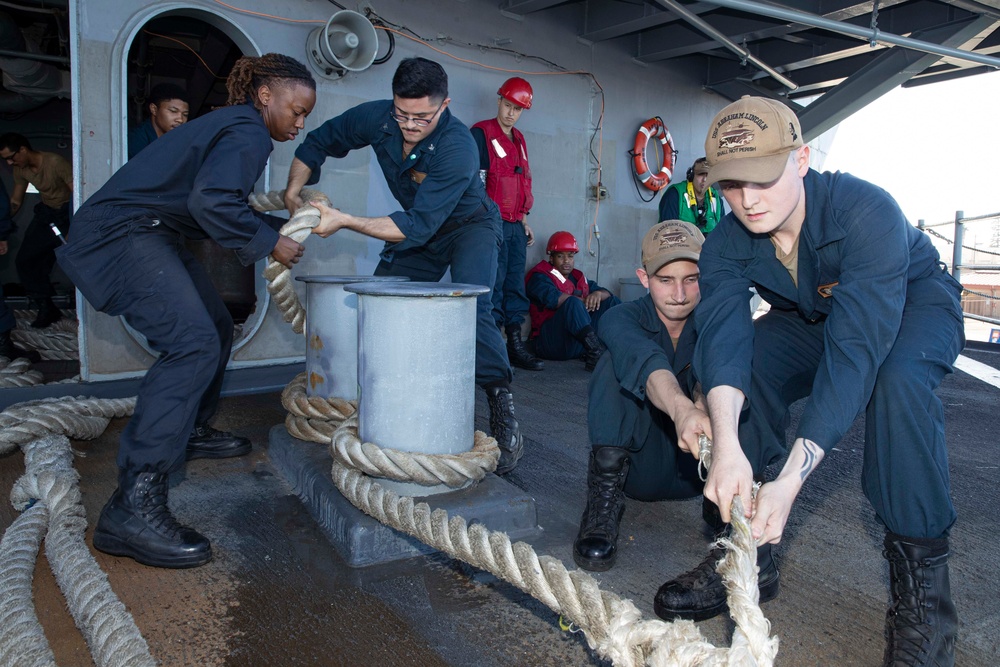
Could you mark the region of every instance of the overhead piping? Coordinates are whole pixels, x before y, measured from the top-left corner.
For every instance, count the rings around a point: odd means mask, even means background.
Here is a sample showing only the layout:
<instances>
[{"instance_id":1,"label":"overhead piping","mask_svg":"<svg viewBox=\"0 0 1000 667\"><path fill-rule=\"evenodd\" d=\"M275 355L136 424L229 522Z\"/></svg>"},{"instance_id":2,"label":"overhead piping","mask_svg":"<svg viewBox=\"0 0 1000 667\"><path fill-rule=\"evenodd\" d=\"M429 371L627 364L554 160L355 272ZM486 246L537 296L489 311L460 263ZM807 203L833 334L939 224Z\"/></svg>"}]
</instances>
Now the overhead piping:
<instances>
[{"instance_id":1,"label":"overhead piping","mask_svg":"<svg viewBox=\"0 0 1000 667\"><path fill-rule=\"evenodd\" d=\"M1000 68L1000 59L933 43L888 33L884 33L875 28L865 28L828 19L812 14L747 0L703 0L708 3L814 27L821 28L837 33L860 38L871 43L881 42L903 47L922 52L974 62L996 68ZM660 2L673 4L673 0L656 0Z\"/></svg>"},{"instance_id":2,"label":"overhead piping","mask_svg":"<svg viewBox=\"0 0 1000 667\"><path fill-rule=\"evenodd\" d=\"M70 61L69 57L56 56L6 49L0 49L0 57L5 57L16 58L63 64L68 65Z\"/></svg>"},{"instance_id":3,"label":"overhead piping","mask_svg":"<svg viewBox=\"0 0 1000 667\"><path fill-rule=\"evenodd\" d=\"M715 28L685 7L674 0L655 0L660 4L679 16L728 49L740 56L741 60L749 62L768 74L773 78L791 91L797 90L798 85L753 55L746 49L737 44ZM710 0L716 4L723 4L715 0Z\"/></svg>"}]
</instances>

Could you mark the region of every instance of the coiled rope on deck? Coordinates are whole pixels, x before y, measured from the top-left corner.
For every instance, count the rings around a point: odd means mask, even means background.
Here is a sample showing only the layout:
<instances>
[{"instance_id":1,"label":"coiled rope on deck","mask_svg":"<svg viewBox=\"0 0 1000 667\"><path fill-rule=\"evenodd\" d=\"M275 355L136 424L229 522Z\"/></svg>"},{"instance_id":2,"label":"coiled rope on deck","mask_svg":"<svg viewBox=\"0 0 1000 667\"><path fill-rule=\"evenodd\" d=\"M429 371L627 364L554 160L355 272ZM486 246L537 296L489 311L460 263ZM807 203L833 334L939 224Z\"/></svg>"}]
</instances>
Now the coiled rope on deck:
<instances>
[{"instance_id":1,"label":"coiled rope on deck","mask_svg":"<svg viewBox=\"0 0 1000 667\"><path fill-rule=\"evenodd\" d=\"M307 373L301 372L289 383L282 392L281 398L282 404L288 412L285 423L290 434L299 439L328 445L337 426L356 412L358 402L335 397L326 398L307 395Z\"/></svg>"},{"instance_id":2,"label":"coiled rope on deck","mask_svg":"<svg viewBox=\"0 0 1000 667\"><path fill-rule=\"evenodd\" d=\"M8 528L0 544L0 627L5 628L0 641L0 664L27 667L55 665L55 661L33 608L32 581L39 545L44 537L48 560L71 613L99 667L125 666L150 667L156 664L127 609L115 595L85 543L83 538L87 525L68 438L89 439L102 434L111 419L132 414L136 399L99 399L82 397L74 399L46 399L18 404L0 412L0 455L21 446L25 457L25 473L15 484L11 494L12 504L23 513Z\"/></svg>"},{"instance_id":3,"label":"coiled rope on deck","mask_svg":"<svg viewBox=\"0 0 1000 667\"><path fill-rule=\"evenodd\" d=\"M42 373L36 370L31 369L31 365L29 360L22 357L12 360L6 357L0 356L0 388L15 387L24 387L37 385L42 383L44 379Z\"/></svg>"},{"instance_id":4,"label":"coiled rope on deck","mask_svg":"<svg viewBox=\"0 0 1000 667\"><path fill-rule=\"evenodd\" d=\"M425 486L446 485L452 488L462 488L472 482L481 480L486 474L495 470L500 453L496 440L480 431L475 431L472 450L458 454L431 454L381 448L373 443L360 441L358 430L358 417L355 415L343 421L333 434L330 450L334 461L366 475L414 483Z\"/></svg>"},{"instance_id":5,"label":"coiled rope on deck","mask_svg":"<svg viewBox=\"0 0 1000 667\"><path fill-rule=\"evenodd\" d=\"M300 334L304 333L305 311L293 287L290 270L272 257L268 257L268 263L263 274L268 283L267 288L285 321L291 324L294 332ZM302 244L319 222L320 218L319 209L307 205L299 208L281 228L280 233ZM252 193L248 199L250 205L255 209L262 212L284 210L285 206L283 199L285 190L260 194ZM319 200L329 205L330 201L323 193L303 188L299 196L306 202Z\"/></svg>"},{"instance_id":6,"label":"coiled rope on deck","mask_svg":"<svg viewBox=\"0 0 1000 667\"><path fill-rule=\"evenodd\" d=\"M417 538L444 553L497 576L533 596L555 612L573 621L583 632L591 649L620 667L647 665L656 667L731 666L771 666L778 651L778 637L770 637L770 625L760 609L755 544L739 498L734 499L731 536L718 542L727 549L717 568L726 586L731 615L736 624L731 646L719 648L707 641L691 621L643 620L634 603L602 590L588 573L567 570L557 558L538 556L530 545L520 542L512 544L506 533L490 531L479 523L469 527L461 516L451 517L443 509L433 510L425 503L416 503L413 498L396 495L359 470L353 469L337 457L332 465L332 479L342 494L361 510L388 526ZM351 420L345 420L334 434L334 442L358 439Z\"/></svg>"}]
</instances>

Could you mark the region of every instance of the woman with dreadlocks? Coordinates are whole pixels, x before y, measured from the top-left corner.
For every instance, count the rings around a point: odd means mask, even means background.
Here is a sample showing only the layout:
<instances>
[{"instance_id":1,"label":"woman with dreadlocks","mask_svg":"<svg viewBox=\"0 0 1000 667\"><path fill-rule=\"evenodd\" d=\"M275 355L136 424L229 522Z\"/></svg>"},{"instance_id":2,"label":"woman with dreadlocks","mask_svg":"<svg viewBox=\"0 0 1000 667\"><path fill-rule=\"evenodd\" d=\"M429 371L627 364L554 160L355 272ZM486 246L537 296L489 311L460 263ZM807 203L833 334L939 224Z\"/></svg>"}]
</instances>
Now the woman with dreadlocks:
<instances>
[{"instance_id":1,"label":"woman with dreadlocks","mask_svg":"<svg viewBox=\"0 0 1000 667\"><path fill-rule=\"evenodd\" d=\"M94 547L107 553L129 557L149 566L176 568L200 566L213 558L209 539L176 521L167 507L168 475L192 458L225 458L250 452L250 440L211 428L208 423L216 409L233 338L233 321L205 270L184 246L184 239L211 239L234 252L245 266L270 255L289 268L304 253L301 244L277 232L284 220L255 212L246 200L263 171L274 142L294 140L315 103L315 80L299 61L274 53L238 59L227 81L228 105L177 127L128 162L77 211L67 245L58 249L59 264L95 309L124 320L143 335L158 356L141 384L134 414L122 434L118 455L118 487L103 509L94 536Z\"/></svg>"}]
</instances>

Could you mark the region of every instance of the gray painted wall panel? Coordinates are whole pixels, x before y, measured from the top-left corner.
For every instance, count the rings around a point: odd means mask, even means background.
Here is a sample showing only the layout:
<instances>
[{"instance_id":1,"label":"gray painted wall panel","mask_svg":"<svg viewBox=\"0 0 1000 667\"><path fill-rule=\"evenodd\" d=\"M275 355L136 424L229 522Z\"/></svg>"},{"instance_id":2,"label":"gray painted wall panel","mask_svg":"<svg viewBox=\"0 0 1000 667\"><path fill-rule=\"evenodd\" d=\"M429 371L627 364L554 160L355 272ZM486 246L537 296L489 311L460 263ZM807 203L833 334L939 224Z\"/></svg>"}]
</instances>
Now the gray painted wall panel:
<instances>
[{"instance_id":1,"label":"gray painted wall panel","mask_svg":"<svg viewBox=\"0 0 1000 667\"><path fill-rule=\"evenodd\" d=\"M699 88L700 72L673 71L665 66L637 64L631 57L635 41L628 37L590 45L576 39L584 20L577 8L562 8L515 19L500 13L494 0L448 0L444 2L385 0L375 6L379 14L426 37L448 36L432 44L457 56L495 67L526 72L554 72L544 62L461 45L509 39L504 48L549 59L567 69L593 72L606 94L602 150L603 181L611 196L600 203L597 221L601 231L600 282L618 292L618 279L634 277L641 235L656 221L656 202L642 203L633 184L629 151L639 124L654 114L664 118L680 151L675 181L701 152L708 121L725 100ZM87 0L75 3L79 28L78 61L74 69L82 91L76 103L80 131L75 143L81 157L80 192L83 199L99 187L124 157L124 108L121 98L121 54L127 52L129 36L158 9L176 12L192 7L219 24L226 20L262 51L280 51L304 60L306 38L315 25L285 23L238 13L210 1L178 2ZM529 220L539 241L529 251L529 266L543 258L545 241L552 232L567 228L585 247L597 204L589 195L596 180L596 167L589 155L590 140L602 106L596 87L588 75L523 73L536 90L533 108L524 112L517 127L527 136L537 202ZM496 88L512 73L488 70L439 55L422 44L397 36L395 54L389 62L335 81L319 79L318 104L307 122L307 130L359 102L389 97L392 72L403 57L417 55L438 60L449 73L453 112L467 124L496 115ZM362 215L384 215L397 209L369 150L326 162L319 187L343 210ZM90 377L140 372L152 357L130 339L118 321L81 309L87 333L85 351ZM381 243L353 234L343 234L327 240L309 239L305 259L295 273L368 273L374 268ZM304 357L301 338L292 334L272 305L252 338L233 355L235 366ZM254 11L325 21L336 8L324 1L256 1L236 3ZM272 190L283 187L295 145L277 143L268 174ZM597 258L583 251L576 264L591 277L596 277Z\"/></svg>"}]
</instances>

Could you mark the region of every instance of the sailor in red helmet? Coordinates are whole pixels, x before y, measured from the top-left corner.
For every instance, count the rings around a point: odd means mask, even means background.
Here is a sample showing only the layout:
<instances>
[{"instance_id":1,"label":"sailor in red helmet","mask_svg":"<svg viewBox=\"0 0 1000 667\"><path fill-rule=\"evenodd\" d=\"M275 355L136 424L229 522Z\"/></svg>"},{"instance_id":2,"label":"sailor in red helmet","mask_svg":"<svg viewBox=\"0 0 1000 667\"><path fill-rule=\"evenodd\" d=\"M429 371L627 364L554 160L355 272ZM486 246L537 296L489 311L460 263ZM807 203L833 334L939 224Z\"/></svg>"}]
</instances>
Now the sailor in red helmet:
<instances>
[{"instance_id":1,"label":"sailor in red helmet","mask_svg":"<svg viewBox=\"0 0 1000 667\"><path fill-rule=\"evenodd\" d=\"M563 360L583 357L588 371L593 370L604 349L596 334L597 325L603 314L622 301L593 281L588 281L582 272L574 267L575 256L579 250L575 237L568 231L558 231L551 236L547 244L548 261L541 261L529 271L525 279L526 291L530 301L531 337L535 342L535 349L539 356L546 359Z\"/></svg>"},{"instance_id":2,"label":"sailor in red helmet","mask_svg":"<svg viewBox=\"0 0 1000 667\"><path fill-rule=\"evenodd\" d=\"M493 317L498 327L506 330L508 355L512 365L528 370L541 371L545 366L525 346L521 336L529 305L523 281L526 261L526 248L534 243L533 230L524 222L533 204L530 170L524 135L514 127L524 109L531 109L533 89L523 78L514 77L505 81L498 90L498 112L495 118L481 121L472 126L471 131L480 152L480 173L484 180L488 196L498 205L503 222L503 241L499 253L496 278L493 291Z\"/></svg>"}]
</instances>

